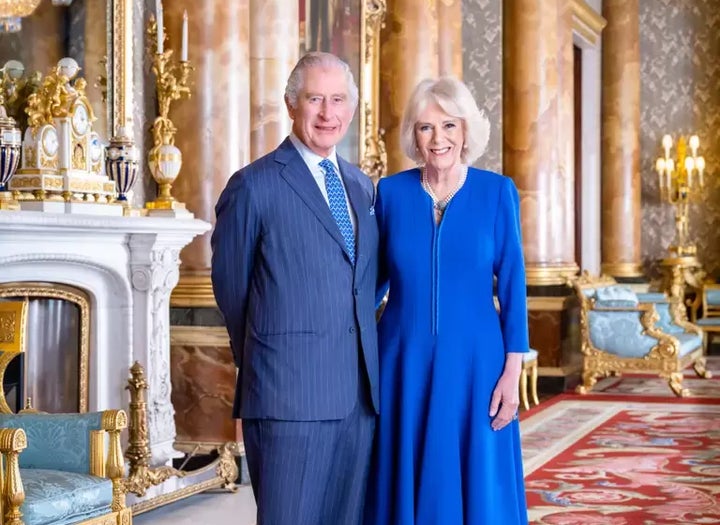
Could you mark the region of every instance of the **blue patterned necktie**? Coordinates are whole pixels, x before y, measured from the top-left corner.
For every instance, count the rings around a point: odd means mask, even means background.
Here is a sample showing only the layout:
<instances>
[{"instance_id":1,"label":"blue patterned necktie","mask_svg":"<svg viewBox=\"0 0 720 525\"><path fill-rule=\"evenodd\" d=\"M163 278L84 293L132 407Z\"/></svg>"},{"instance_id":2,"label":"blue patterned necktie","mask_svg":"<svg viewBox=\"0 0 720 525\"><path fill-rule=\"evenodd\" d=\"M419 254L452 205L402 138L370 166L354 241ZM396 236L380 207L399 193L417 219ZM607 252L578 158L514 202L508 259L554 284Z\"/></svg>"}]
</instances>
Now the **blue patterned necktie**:
<instances>
[{"instance_id":1,"label":"blue patterned necktie","mask_svg":"<svg viewBox=\"0 0 720 525\"><path fill-rule=\"evenodd\" d=\"M325 183L330 211L338 226L344 240L346 249L350 257L351 262L354 264L355 260L355 240L353 228L350 218L344 190L340 178L334 165L329 159L323 159L319 164L325 174Z\"/></svg>"}]
</instances>

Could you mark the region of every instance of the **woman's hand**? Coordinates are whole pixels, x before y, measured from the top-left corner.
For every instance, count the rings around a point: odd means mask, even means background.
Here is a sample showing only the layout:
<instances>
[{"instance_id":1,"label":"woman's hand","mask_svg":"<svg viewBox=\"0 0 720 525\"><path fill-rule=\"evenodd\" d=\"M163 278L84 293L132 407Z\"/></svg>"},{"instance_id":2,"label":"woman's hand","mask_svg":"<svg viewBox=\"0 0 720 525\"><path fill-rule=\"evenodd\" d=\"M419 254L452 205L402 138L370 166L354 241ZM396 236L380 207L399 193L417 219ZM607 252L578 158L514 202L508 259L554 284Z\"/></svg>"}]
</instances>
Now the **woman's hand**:
<instances>
[{"instance_id":1,"label":"woman's hand","mask_svg":"<svg viewBox=\"0 0 720 525\"><path fill-rule=\"evenodd\" d=\"M522 368L523 357L523 353L507 353L506 357L504 370L497 383L492 395L489 415L493 418L491 425L492 429L496 431L502 429L512 421L516 416L519 405L519 379Z\"/></svg>"}]
</instances>

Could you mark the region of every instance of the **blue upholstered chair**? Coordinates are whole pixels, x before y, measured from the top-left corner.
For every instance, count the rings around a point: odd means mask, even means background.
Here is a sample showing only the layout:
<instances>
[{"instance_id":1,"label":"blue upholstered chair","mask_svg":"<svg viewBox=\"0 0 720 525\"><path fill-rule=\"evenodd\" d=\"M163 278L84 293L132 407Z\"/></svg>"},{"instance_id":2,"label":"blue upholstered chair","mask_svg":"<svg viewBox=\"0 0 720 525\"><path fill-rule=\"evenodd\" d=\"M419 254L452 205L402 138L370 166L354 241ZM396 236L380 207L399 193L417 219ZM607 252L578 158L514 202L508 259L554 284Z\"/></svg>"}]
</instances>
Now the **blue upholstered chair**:
<instances>
[{"instance_id":1,"label":"blue upholstered chair","mask_svg":"<svg viewBox=\"0 0 720 525\"><path fill-rule=\"evenodd\" d=\"M576 390L585 395L594 385L598 377L630 371L641 371L654 372L667 379L671 389L678 396L688 395L688 391L682 388L683 369L692 363L698 376L711 377L705 369L702 334L698 327L686 320L682 301L672 300L663 294L637 294L628 287L618 284L611 278L602 276L594 278L586 273L573 282L581 304L581 324L583 361L582 382Z\"/></svg>"},{"instance_id":2,"label":"blue upholstered chair","mask_svg":"<svg viewBox=\"0 0 720 525\"><path fill-rule=\"evenodd\" d=\"M120 433L127 425L126 413L120 410L109 410L101 412L78 414L56 414L36 413L0 414L0 451L7 469L2 487L2 525L68 525L72 524L95 525L130 525L132 521L131 510L126 507L122 481L124 462L121 450Z\"/></svg>"},{"instance_id":3,"label":"blue upholstered chair","mask_svg":"<svg viewBox=\"0 0 720 525\"><path fill-rule=\"evenodd\" d=\"M703 330L706 349L711 340L715 335L720 333L720 284L714 284L706 283L700 291L699 301L695 301L691 310L691 317L693 322ZM702 308L701 312L698 308ZM702 316L698 316L699 312Z\"/></svg>"}]
</instances>

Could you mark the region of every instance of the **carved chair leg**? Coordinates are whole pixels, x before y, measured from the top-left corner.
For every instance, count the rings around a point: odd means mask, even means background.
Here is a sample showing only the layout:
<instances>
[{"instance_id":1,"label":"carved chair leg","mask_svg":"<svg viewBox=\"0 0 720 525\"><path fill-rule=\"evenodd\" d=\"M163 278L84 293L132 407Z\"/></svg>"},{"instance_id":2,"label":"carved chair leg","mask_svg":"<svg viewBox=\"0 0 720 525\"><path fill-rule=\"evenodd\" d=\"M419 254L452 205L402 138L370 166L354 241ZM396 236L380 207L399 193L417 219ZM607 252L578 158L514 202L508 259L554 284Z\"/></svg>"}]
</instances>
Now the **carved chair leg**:
<instances>
[{"instance_id":1,"label":"carved chair leg","mask_svg":"<svg viewBox=\"0 0 720 525\"><path fill-rule=\"evenodd\" d=\"M527 392L527 371L524 367L521 372L520 379L520 385L519 387L520 391L521 403L525 410L529 409L528 397Z\"/></svg>"},{"instance_id":2,"label":"carved chair leg","mask_svg":"<svg viewBox=\"0 0 720 525\"><path fill-rule=\"evenodd\" d=\"M530 380L530 386L532 397L533 402L536 406L539 405L537 386L538 378L538 367L536 362L531 369Z\"/></svg>"},{"instance_id":3,"label":"carved chair leg","mask_svg":"<svg viewBox=\"0 0 720 525\"><path fill-rule=\"evenodd\" d=\"M682 386L683 376L682 372L675 372L670 374L669 381L669 385L672 390L677 396L682 397L687 397L690 393L688 389L683 389Z\"/></svg>"},{"instance_id":4,"label":"carved chair leg","mask_svg":"<svg viewBox=\"0 0 720 525\"><path fill-rule=\"evenodd\" d=\"M594 372L590 370L584 370L582 374L582 383L576 387L576 392L583 395L586 394L590 391L597 381Z\"/></svg>"},{"instance_id":5,"label":"carved chair leg","mask_svg":"<svg viewBox=\"0 0 720 525\"><path fill-rule=\"evenodd\" d=\"M694 370L698 377L705 378L712 378L712 373L706 369L706 357L702 357L697 359L693 365Z\"/></svg>"}]
</instances>

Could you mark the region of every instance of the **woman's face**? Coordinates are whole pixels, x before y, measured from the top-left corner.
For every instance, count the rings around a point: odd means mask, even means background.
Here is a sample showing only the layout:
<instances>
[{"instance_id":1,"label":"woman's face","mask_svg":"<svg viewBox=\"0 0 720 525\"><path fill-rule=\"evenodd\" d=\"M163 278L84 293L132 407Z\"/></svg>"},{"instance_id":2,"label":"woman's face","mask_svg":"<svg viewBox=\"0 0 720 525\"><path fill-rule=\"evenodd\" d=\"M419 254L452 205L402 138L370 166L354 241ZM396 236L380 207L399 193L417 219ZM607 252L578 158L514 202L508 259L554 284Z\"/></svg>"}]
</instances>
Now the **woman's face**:
<instances>
[{"instance_id":1,"label":"woman's face","mask_svg":"<svg viewBox=\"0 0 720 525\"><path fill-rule=\"evenodd\" d=\"M420 114L415 126L415 136L420 155L428 168L443 172L453 168L461 163L461 155L464 143L464 130L462 120L451 116L444 112L435 102L427 106Z\"/></svg>"}]
</instances>

